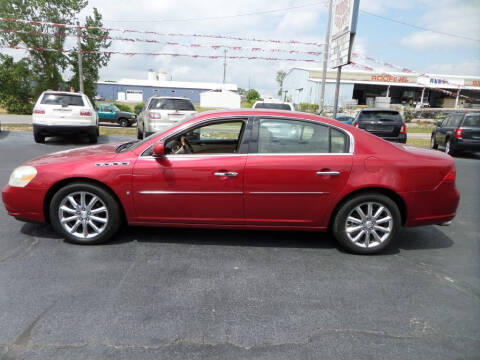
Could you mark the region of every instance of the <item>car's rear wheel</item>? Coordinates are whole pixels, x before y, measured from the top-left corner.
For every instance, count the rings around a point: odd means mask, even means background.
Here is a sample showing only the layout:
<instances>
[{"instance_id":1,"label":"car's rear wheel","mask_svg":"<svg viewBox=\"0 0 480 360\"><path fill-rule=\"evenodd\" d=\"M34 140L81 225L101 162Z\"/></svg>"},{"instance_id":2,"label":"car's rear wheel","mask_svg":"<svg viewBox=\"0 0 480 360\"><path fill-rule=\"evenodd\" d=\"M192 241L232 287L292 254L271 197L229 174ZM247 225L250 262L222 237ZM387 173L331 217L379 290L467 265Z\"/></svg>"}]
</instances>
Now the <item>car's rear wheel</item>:
<instances>
[{"instance_id":1,"label":"car's rear wheel","mask_svg":"<svg viewBox=\"0 0 480 360\"><path fill-rule=\"evenodd\" d=\"M45 143L45 136L42 135L38 132L34 132L34 139L36 143Z\"/></svg>"},{"instance_id":2,"label":"car's rear wheel","mask_svg":"<svg viewBox=\"0 0 480 360\"><path fill-rule=\"evenodd\" d=\"M453 156L455 152L453 147L452 144L451 139L448 139L445 145L445 153L449 154L449 155Z\"/></svg>"},{"instance_id":3,"label":"car's rear wheel","mask_svg":"<svg viewBox=\"0 0 480 360\"><path fill-rule=\"evenodd\" d=\"M431 138L430 147L433 149L438 149L438 143L437 145L435 137L433 134Z\"/></svg>"},{"instance_id":4,"label":"car's rear wheel","mask_svg":"<svg viewBox=\"0 0 480 360\"><path fill-rule=\"evenodd\" d=\"M129 121L126 119L123 118L119 120L119 125L124 128L128 126L129 126Z\"/></svg>"},{"instance_id":5,"label":"car's rear wheel","mask_svg":"<svg viewBox=\"0 0 480 360\"><path fill-rule=\"evenodd\" d=\"M49 209L50 217L52 224L56 231L64 235L67 241L78 244L97 244L106 242L118 229L122 220L119 204L109 192L98 186L86 183L73 183L61 188L53 197Z\"/></svg>"},{"instance_id":6,"label":"car's rear wheel","mask_svg":"<svg viewBox=\"0 0 480 360\"><path fill-rule=\"evenodd\" d=\"M401 215L397 205L392 199L382 194L376 193L367 193L355 196L342 204L336 213L333 224L333 232L340 245L349 251L360 254L373 254L385 248L396 236L401 224Z\"/></svg>"},{"instance_id":7,"label":"car's rear wheel","mask_svg":"<svg viewBox=\"0 0 480 360\"><path fill-rule=\"evenodd\" d=\"M143 137L143 133L141 131L140 133L139 125L137 122L137 139L141 140L145 137Z\"/></svg>"},{"instance_id":8,"label":"car's rear wheel","mask_svg":"<svg viewBox=\"0 0 480 360\"><path fill-rule=\"evenodd\" d=\"M94 132L88 134L89 140L90 143L95 144L98 142L98 135L97 130L94 130Z\"/></svg>"}]
</instances>

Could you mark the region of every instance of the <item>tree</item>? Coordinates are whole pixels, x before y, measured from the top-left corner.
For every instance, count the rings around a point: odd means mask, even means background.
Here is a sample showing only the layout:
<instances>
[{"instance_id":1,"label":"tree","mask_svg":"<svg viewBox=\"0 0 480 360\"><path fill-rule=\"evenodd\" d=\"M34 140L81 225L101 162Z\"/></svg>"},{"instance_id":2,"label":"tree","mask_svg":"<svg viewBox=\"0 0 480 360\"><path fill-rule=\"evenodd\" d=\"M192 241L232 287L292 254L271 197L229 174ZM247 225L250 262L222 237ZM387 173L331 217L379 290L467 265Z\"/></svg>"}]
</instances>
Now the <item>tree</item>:
<instances>
[{"instance_id":1,"label":"tree","mask_svg":"<svg viewBox=\"0 0 480 360\"><path fill-rule=\"evenodd\" d=\"M249 89L246 94L246 98L248 102L252 103L256 101L260 98L260 95L257 90L253 89Z\"/></svg>"},{"instance_id":2,"label":"tree","mask_svg":"<svg viewBox=\"0 0 480 360\"><path fill-rule=\"evenodd\" d=\"M286 76L286 72L282 70L278 70L276 76L276 80L279 85L279 89L278 94L281 98L283 91L283 83Z\"/></svg>"},{"instance_id":3,"label":"tree","mask_svg":"<svg viewBox=\"0 0 480 360\"><path fill-rule=\"evenodd\" d=\"M84 52L82 58L84 85L84 92L90 99L93 104L93 99L96 94L97 82L99 78L99 69L107 65L110 58L110 54L99 53L103 49L107 49L112 43L106 39L110 33L98 28L103 26L101 15L96 8L93 8L93 17L87 16L85 24L87 29L81 29L81 50ZM70 81L70 85L76 89L80 88L79 84L78 61L77 53L71 53L69 56L69 61L74 74ZM77 51L78 47L74 49Z\"/></svg>"},{"instance_id":4,"label":"tree","mask_svg":"<svg viewBox=\"0 0 480 360\"><path fill-rule=\"evenodd\" d=\"M19 22L1 23L1 27L18 31L16 32L0 32L0 43L15 46L21 44L33 50L28 50L29 56L28 61L34 86L34 95L37 96L46 89L58 90L66 88L62 75L68 65L68 57L60 51L38 51L33 48L43 48L59 50L64 50L65 37L71 30L67 28L53 28L48 25L35 25ZM87 5L87 0L0 0L0 13L7 13L11 18L28 19L35 21L72 24L79 12ZM31 32L41 32L36 34Z\"/></svg>"},{"instance_id":5,"label":"tree","mask_svg":"<svg viewBox=\"0 0 480 360\"><path fill-rule=\"evenodd\" d=\"M22 114L31 114L33 103L32 86L30 80L31 74L28 63L25 59L15 62L12 57L0 54L0 103L8 112Z\"/></svg>"},{"instance_id":6,"label":"tree","mask_svg":"<svg viewBox=\"0 0 480 360\"><path fill-rule=\"evenodd\" d=\"M237 90L239 95L246 95L246 90L242 88L238 88L238 90Z\"/></svg>"}]
</instances>

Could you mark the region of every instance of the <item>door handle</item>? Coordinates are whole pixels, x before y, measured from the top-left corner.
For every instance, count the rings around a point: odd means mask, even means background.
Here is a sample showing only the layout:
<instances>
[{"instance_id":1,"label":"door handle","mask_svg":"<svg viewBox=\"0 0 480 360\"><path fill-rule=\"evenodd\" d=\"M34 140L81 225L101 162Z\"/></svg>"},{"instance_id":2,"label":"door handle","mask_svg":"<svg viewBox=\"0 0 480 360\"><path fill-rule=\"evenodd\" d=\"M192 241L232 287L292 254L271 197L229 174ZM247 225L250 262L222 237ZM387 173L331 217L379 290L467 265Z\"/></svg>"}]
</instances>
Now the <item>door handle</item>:
<instances>
[{"instance_id":1,"label":"door handle","mask_svg":"<svg viewBox=\"0 0 480 360\"><path fill-rule=\"evenodd\" d=\"M319 176L325 175L336 176L340 175L340 172L338 171L319 171L315 173Z\"/></svg>"},{"instance_id":2,"label":"door handle","mask_svg":"<svg viewBox=\"0 0 480 360\"><path fill-rule=\"evenodd\" d=\"M238 173L236 172L215 172L214 175L217 176L221 177L224 176L230 177L234 177L238 176Z\"/></svg>"}]
</instances>

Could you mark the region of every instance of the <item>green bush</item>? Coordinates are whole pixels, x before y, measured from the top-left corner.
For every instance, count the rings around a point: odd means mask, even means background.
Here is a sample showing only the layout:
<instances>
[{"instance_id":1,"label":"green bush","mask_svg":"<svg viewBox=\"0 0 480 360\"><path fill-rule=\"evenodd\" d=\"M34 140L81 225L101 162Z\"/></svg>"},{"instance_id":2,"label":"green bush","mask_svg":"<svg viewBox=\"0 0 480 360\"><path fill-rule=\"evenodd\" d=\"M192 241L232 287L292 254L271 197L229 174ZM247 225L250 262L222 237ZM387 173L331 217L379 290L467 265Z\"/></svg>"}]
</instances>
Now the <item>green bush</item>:
<instances>
[{"instance_id":1,"label":"green bush","mask_svg":"<svg viewBox=\"0 0 480 360\"><path fill-rule=\"evenodd\" d=\"M121 111L130 112L132 111L130 107L128 105L115 103L114 105L118 107Z\"/></svg>"},{"instance_id":2,"label":"green bush","mask_svg":"<svg viewBox=\"0 0 480 360\"><path fill-rule=\"evenodd\" d=\"M140 113L143 108L144 104L144 102L143 102L136 104L134 108L134 112L137 114L141 114Z\"/></svg>"},{"instance_id":3,"label":"green bush","mask_svg":"<svg viewBox=\"0 0 480 360\"><path fill-rule=\"evenodd\" d=\"M300 103L298 106L298 110L302 112L316 113L318 111L319 107L319 105L318 104L306 103Z\"/></svg>"},{"instance_id":4,"label":"green bush","mask_svg":"<svg viewBox=\"0 0 480 360\"><path fill-rule=\"evenodd\" d=\"M412 121L415 117L415 112L410 110L405 110L403 116L406 123L408 123Z\"/></svg>"}]
</instances>

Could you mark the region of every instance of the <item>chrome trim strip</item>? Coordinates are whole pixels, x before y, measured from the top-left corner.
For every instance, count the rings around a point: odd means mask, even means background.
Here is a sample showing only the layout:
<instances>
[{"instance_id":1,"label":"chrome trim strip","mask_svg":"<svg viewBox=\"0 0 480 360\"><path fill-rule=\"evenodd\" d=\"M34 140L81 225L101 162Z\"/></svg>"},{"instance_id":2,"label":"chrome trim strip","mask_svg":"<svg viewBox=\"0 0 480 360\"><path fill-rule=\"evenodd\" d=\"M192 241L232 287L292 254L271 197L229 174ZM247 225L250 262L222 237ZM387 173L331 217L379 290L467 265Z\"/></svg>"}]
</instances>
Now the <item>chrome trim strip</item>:
<instances>
[{"instance_id":1,"label":"chrome trim strip","mask_svg":"<svg viewBox=\"0 0 480 360\"><path fill-rule=\"evenodd\" d=\"M144 194L145 195L149 194L156 195L186 195L184 194L193 195L191 194L198 195L241 195L244 193L242 192L238 192L206 191L162 191L150 190L146 190L144 191L139 191L140 194Z\"/></svg>"},{"instance_id":2,"label":"chrome trim strip","mask_svg":"<svg viewBox=\"0 0 480 360\"><path fill-rule=\"evenodd\" d=\"M264 192L258 191L260 192L254 191L256 192L247 192L247 195L317 195L328 194L328 192Z\"/></svg>"},{"instance_id":3,"label":"chrome trim strip","mask_svg":"<svg viewBox=\"0 0 480 360\"><path fill-rule=\"evenodd\" d=\"M353 156L353 153L251 153L253 154L248 154L248 156Z\"/></svg>"},{"instance_id":4,"label":"chrome trim strip","mask_svg":"<svg viewBox=\"0 0 480 360\"><path fill-rule=\"evenodd\" d=\"M323 175L337 176L341 174L340 173L339 171L319 171L315 173L320 176Z\"/></svg>"}]
</instances>

